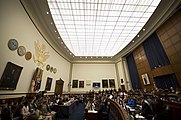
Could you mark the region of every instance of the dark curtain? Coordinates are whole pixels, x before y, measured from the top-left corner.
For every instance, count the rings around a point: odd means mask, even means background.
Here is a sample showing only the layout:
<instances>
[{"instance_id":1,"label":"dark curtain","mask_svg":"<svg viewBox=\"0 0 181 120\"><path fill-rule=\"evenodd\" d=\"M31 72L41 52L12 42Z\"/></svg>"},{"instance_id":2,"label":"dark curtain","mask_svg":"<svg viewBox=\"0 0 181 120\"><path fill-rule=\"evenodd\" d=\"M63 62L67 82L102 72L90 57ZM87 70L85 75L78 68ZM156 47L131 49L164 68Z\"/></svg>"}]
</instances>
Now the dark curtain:
<instances>
[{"instance_id":1,"label":"dark curtain","mask_svg":"<svg viewBox=\"0 0 181 120\"><path fill-rule=\"evenodd\" d=\"M138 73L136 66L135 59L134 61L133 53L132 53L126 57L128 65L128 66L130 77L132 84L133 89L141 89L141 86Z\"/></svg>"},{"instance_id":2,"label":"dark curtain","mask_svg":"<svg viewBox=\"0 0 181 120\"><path fill-rule=\"evenodd\" d=\"M169 89L171 87L175 88L179 88L179 84L177 78L175 74L169 74L167 75L166 75L155 77L154 78L155 83L158 89Z\"/></svg>"},{"instance_id":3,"label":"dark curtain","mask_svg":"<svg viewBox=\"0 0 181 120\"><path fill-rule=\"evenodd\" d=\"M156 33L153 33L143 44L144 50L146 55L151 69L152 69L163 66L170 64L169 60L160 41Z\"/></svg>"}]
</instances>

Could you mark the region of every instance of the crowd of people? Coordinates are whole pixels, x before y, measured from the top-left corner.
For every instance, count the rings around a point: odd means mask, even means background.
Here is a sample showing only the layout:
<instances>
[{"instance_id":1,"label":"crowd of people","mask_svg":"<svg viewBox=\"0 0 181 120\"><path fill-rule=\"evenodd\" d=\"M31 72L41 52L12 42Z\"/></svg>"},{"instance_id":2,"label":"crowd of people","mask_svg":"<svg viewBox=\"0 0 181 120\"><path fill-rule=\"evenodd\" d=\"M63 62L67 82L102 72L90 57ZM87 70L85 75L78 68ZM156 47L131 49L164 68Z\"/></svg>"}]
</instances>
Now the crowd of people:
<instances>
[{"instance_id":1,"label":"crowd of people","mask_svg":"<svg viewBox=\"0 0 181 120\"><path fill-rule=\"evenodd\" d=\"M85 105L89 105L88 109L98 111L99 120L108 120L109 118L110 106L109 99L113 100L122 106L128 113L134 117L138 114L142 116L148 120L172 120L172 111L169 106L163 103L164 101L168 101L177 103L181 103L181 90L177 89L169 88L171 89L163 89L165 90L160 89L156 91L154 90L136 90L132 91L132 90L128 91L119 89L117 91L116 89L93 91L89 91L85 94L73 95L69 94L65 95L58 95L48 96L43 93L38 94L31 98L23 97L17 101L12 101L10 102L5 100L1 100L0 107L0 115L1 120L24 120L22 119L31 120L45 119L50 120L58 120L61 116L61 112L58 106L63 105L69 104L73 101L76 100L80 102L85 103ZM135 110L130 112L130 108Z\"/></svg>"},{"instance_id":2,"label":"crowd of people","mask_svg":"<svg viewBox=\"0 0 181 120\"><path fill-rule=\"evenodd\" d=\"M61 110L59 108L60 105L67 105L75 101L80 101L80 103L83 99L83 96L81 95L56 95L52 96L42 95L42 92L41 94L37 94L37 95L31 98L22 96L22 98L16 101L10 101L2 100L0 106L0 119L3 120L59 120L62 116Z\"/></svg>"},{"instance_id":3,"label":"crowd of people","mask_svg":"<svg viewBox=\"0 0 181 120\"><path fill-rule=\"evenodd\" d=\"M179 89L175 89L171 87L170 89L147 90L146 89L142 90L134 90L127 91L119 89L118 90L114 89L106 90L100 90L96 92L92 91L89 91L88 94L89 96L87 101L91 101L91 105L93 105L89 108L92 109L98 110L99 114L100 112L99 116L101 117L102 113L109 112L109 104L108 99L111 99L115 101L123 107L128 113L130 115L135 119L136 119L135 116L137 115L142 116L142 118L149 120L171 120L173 116L172 115L172 109L166 104L164 104L164 101L167 101L177 103L181 103L181 90Z\"/></svg>"}]
</instances>

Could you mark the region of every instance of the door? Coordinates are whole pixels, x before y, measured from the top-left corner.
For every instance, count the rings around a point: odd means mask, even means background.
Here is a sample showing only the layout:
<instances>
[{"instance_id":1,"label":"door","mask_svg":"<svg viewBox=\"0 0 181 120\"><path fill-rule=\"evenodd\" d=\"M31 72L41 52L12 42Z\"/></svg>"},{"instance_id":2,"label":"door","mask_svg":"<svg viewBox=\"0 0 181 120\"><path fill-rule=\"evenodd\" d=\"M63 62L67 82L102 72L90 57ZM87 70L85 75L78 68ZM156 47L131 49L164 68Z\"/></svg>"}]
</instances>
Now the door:
<instances>
[{"instance_id":1,"label":"door","mask_svg":"<svg viewBox=\"0 0 181 120\"><path fill-rule=\"evenodd\" d=\"M64 81L62 80L58 80L56 81L55 92L56 95L61 95L62 94Z\"/></svg>"}]
</instances>

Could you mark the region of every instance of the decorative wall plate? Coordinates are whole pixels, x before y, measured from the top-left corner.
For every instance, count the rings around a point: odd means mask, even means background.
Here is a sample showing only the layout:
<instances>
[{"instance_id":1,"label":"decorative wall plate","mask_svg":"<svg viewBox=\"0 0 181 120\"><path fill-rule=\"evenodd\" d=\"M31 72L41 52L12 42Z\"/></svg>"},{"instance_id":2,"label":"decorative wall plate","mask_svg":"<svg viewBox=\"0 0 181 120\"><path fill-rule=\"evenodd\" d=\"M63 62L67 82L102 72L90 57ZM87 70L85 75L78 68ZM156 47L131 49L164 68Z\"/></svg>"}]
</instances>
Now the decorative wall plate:
<instances>
[{"instance_id":1,"label":"decorative wall plate","mask_svg":"<svg viewBox=\"0 0 181 120\"><path fill-rule=\"evenodd\" d=\"M30 60L32 58L32 54L29 50L27 53L26 51L25 58L26 60Z\"/></svg>"},{"instance_id":2,"label":"decorative wall plate","mask_svg":"<svg viewBox=\"0 0 181 120\"><path fill-rule=\"evenodd\" d=\"M19 46L17 51L19 56L22 56L26 54L26 48L23 46Z\"/></svg>"},{"instance_id":3,"label":"decorative wall plate","mask_svg":"<svg viewBox=\"0 0 181 120\"><path fill-rule=\"evenodd\" d=\"M53 67L50 67L50 72L53 72Z\"/></svg>"},{"instance_id":4,"label":"decorative wall plate","mask_svg":"<svg viewBox=\"0 0 181 120\"><path fill-rule=\"evenodd\" d=\"M10 39L8 42L8 46L10 50L16 50L18 47L18 41L15 39Z\"/></svg>"},{"instance_id":5,"label":"decorative wall plate","mask_svg":"<svg viewBox=\"0 0 181 120\"><path fill-rule=\"evenodd\" d=\"M54 75L57 71L57 69L55 67L53 70Z\"/></svg>"},{"instance_id":6,"label":"decorative wall plate","mask_svg":"<svg viewBox=\"0 0 181 120\"><path fill-rule=\"evenodd\" d=\"M47 65L46 68L47 71L51 70L50 69L50 65Z\"/></svg>"}]
</instances>

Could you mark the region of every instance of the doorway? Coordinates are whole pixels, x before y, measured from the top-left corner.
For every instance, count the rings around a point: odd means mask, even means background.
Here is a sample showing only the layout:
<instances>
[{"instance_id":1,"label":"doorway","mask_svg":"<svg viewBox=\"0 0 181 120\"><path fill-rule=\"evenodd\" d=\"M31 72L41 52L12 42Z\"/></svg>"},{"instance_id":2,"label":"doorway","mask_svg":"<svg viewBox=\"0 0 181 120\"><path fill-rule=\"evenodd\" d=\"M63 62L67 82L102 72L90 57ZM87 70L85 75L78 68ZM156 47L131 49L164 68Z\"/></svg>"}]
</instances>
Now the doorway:
<instances>
[{"instance_id":1,"label":"doorway","mask_svg":"<svg viewBox=\"0 0 181 120\"><path fill-rule=\"evenodd\" d=\"M62 79L60 80L56 80L55 93L55 95L61 95L62 94L64 81Z\"/></svg>"}]
</instances>

